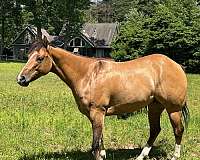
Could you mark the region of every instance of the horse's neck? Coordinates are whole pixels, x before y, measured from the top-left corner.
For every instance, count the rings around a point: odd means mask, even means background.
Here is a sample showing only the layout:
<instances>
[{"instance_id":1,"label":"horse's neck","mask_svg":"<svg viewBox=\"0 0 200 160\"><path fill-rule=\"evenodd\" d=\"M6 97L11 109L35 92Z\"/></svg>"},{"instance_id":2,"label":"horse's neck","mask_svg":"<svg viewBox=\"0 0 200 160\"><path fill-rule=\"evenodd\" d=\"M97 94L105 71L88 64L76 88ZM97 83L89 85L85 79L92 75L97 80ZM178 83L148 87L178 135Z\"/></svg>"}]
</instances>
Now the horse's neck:
<instances>
[{"instance_id":1,"label":"horse's neck","mask_svg":"<svg viewBox=\"0 0 200 160\"><path fill-rule=\"evenodd\" d=\"M92 59L87 58L78 56L64 50L63 49L51 47L49 50L49 52L51 55L55 64L53 64L54 70L52 71L56 74L72 89L75 87L77 82L82 79L84 75L85 75L89 68L89 66L92 61Z\"/></svg>"}]
</instances>

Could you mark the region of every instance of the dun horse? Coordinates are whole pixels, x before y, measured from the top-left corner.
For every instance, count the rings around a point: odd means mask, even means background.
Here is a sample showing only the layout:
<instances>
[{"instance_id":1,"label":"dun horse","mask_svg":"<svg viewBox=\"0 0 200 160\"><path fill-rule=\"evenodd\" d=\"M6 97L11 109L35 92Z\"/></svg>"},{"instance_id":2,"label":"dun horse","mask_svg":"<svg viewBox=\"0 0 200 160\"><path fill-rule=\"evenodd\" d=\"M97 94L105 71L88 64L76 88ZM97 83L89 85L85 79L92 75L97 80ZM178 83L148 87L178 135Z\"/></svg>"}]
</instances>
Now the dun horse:
<instances>
[{"instance_id":1,"label":"dun horse","mask_svg":"<svg viewBox=\"0 0 200 160\"><path fill-rule=\"evenodd\" d=\"M116 62L96 59L78 56L59 48L55 48L49 45L47 40L43 38L43 40L32 45L27 63L17 77L17 82L22 86L28 86L29 83L50 72L54 73L70 87L74 96L80 112L87 116L92 125L93 135L92 152L95 160L101 160L105 158L106 154L103 145L103 134L104 120L105 116L115 115L123 113L128 113L136 111L148 105L148 116L150 127L150 135L148 140L140 155L136 159L141 160L148 155L156 138L161 130L160 125L160 117L162 112L166 109L174 131L175 139L175 148L172 160L174 160L180 157L181 147L181 141L184 129L182 122L182 114L186 123L187 123L189 113L186 104L187 81L186 76L180 65L163 55L155 54L127 62Z\"/></svg>"}]
</instances>

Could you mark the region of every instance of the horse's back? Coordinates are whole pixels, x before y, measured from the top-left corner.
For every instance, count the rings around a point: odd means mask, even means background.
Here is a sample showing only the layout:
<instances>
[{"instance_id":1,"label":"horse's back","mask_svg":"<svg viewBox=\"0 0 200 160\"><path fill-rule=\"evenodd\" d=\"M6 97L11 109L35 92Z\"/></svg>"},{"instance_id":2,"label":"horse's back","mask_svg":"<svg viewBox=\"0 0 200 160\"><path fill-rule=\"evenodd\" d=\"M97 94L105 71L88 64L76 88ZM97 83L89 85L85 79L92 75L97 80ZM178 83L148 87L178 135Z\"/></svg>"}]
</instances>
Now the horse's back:
<instances>
[{"instance_id":1,"label":"horse's back","mask_svg":"<svg viewBox=\"0 0 200 160\"><path fill-rule=\"evenodd\" d=\"M155 85L155 95L158 99L164 103L166 103L167 100L170 106L171 105L183 106L186 100L187 88L187 78L185 73L181 65L180 65L168 57L164 55L160 54L154 54L140 58L134 61L137 61L132 63L136 63L140 64L141 62L141 66L147 64L145 63L149 63L149 65L145 67L146 66L142 66L145 68L149 68L146 70L153 70L153 73L152 71L150 72Z\"/></svg>"}]
</instances>

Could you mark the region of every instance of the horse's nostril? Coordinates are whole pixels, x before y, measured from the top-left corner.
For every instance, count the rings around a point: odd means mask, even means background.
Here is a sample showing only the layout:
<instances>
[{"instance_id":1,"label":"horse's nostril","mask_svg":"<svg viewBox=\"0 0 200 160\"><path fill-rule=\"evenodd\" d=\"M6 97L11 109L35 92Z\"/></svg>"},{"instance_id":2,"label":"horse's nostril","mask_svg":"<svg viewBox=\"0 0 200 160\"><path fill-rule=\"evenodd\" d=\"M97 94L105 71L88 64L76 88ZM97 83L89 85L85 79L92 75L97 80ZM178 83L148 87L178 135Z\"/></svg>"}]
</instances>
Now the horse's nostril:
<instances>
[{"instance_id":1,"label":"horse's nostril","mask_svg":"<svg viewBox=\"0 0 200 160\"><path fill-rule=\"evenodd\" d=\"M26 77L22 75L22 77L21 75L19 80L21 83L25 83L26 81Z\"/></svg>"},{"instance_id":2,"label":"horse's nostril","mask_svg":"<svg viewBox=\"0 0 200 160\"><path fill-rule=\"evenodd\" d=\"M18 84L22 86L28 86L29 84L29 82L25 76L21 75L22 76L18 76L17 81Z\"/></svg>"}]
</instances>

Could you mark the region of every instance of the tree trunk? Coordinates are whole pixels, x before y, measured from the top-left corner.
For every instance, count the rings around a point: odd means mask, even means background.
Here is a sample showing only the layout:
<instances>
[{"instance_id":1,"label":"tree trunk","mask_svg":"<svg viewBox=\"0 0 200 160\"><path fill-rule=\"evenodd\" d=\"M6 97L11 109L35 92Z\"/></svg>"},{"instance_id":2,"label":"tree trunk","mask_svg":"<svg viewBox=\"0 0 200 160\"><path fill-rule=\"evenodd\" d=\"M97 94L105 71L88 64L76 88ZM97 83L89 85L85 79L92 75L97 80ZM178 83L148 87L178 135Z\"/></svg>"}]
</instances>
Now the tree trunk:
<instances>
[{"instance_id":1,"label":"tree trunk","mask_svg":"<svg viewBox=\"0 0 200 160\"><path fill-rule=\"evenodd\" d=\"M2 18L2 26L1 39L1 45L0 43L1 47L0 54L0 59L2 59L2 56L4 48L5 34L5 17L4 16L0 17Z\"/></svg>"},{"instance_id":2,"label":"tree trunk","mask_svg":"<svg viewBox=\"0 0 200 160\"><path fill-rule=\"evenodd\" d=\"M42 40L42 36L41 25L38 25L37 28L37 38L38 40Z\"/></svg>"}]
</instances>

